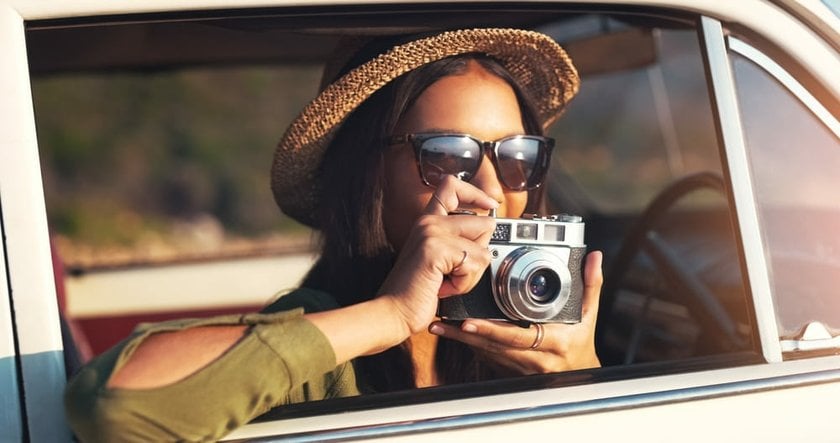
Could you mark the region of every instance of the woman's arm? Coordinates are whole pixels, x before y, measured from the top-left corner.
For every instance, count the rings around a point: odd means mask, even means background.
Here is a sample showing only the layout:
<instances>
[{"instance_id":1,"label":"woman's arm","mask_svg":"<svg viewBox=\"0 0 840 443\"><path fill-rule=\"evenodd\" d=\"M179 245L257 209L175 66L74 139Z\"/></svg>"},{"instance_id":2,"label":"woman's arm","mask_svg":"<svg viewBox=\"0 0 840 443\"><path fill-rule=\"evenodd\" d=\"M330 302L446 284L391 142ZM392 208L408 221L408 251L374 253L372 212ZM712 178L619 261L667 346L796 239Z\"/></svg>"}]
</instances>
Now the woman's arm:
<instances>
[{"instance_id":1,"label":"woman's arm","mask_svg":"<svg viewBox=\"0 0 840 443\"><path fill-rule=\"evenodd\" d=\"M487 245L495 224L489 217L448 217L438 199L457 207L460 202L490 210L496 203L472 185L454 179L444 182L416 226L376 298L356 305L310 313L256 314L221 323L212 320L194 321L187 328L165 325L141 332L86 366L69 384L64 400L71 424L82 440L114 441L131 437L143 440L177 439L194 440L216 439L276 405L311 399L300 394L327 396L357 393L351 365L344 363L358 356L379 352L405 340L409 335L424 330L434 318L438 297L461 293L476 283L490 260ZM463 262L465 250L471 259Z\"/></svg>"},{"instance_id":2,"label":"woman's arm","mask_svg":"<svg viewBox=\"0 0 840 443\"><path fill-rule=\"evenodd\" d=\"M463 205L486 209L496 208L497 203L477 188L450 176L436 191L437 197L430 200L424 213L412 231L397 261L376 298L353 306L306 314L304 318L312 322L324 335L332 346L338 365L359 356L377 353L402 342L412 334L425 329L434 318L439 297L463 293L473 287L489 263L488 242L496 223L490 217L449 217L447 211L437 202L448 202L453 209ZM147 338L120 367L116 368L108 383L108 388L137 389L155 388L177 382L201 369L227 352L246 334L246 328L241 326L220 327L212 326L162 333ZM469 254L470 260L462 264L463 253Z\"/></svg>"},{"instance_id":3,"label":"woman's arm","mask_svg":"<svg viewBox=\"0 0 840 443\"><path fill-rule=\"evenodd\" d=\"M218 358L242 339L248 327L244 325L232 326L206 326L190 328L177 331L156 333L145 339L132 354L129 360L116 371L108 380L107 387L111 389L147 389L156 388L172 384L194 373Z\"/></svg>"},{"instance_id":4,"label":"woman's arm","mask_svg":"<svg viewBox=\"0 0 840 443\"><path fill-rule=\"evenodd\" d=\"M179 381L197 372L230 350L247 332L247 325L222 326L215 325L190 328L169 332L162 332L151 335L142 342L123 365L116 370L107 383L109 389L149 389L163 387ZM313 323L326 337L335 353L335 365L344 363L357 356L380 352L401 342L408 337L408 328L398 317L399 312L391 297L383 297L348 307L307 314L302 317Z\"/></svg>"},{"instance_id":5,"label":"woman's arm","mask_svg":"<svg viewBox=\"0 0 840 443\"><path fill-rule=\"evenodd\" d=\"M331 345L322 332L303 316L302 308L270 314L235 315L196 320L184 320L141 326L132 337L88 363L70 382L65 393L65 405L68 420L81 441L202 441L215 440L273 407L281 404L358 394L351 364L337 365ZM248 331L219 356L191 374L166 385L139 389L126 389L107 386L110 377L136 361L134 357L150 351L159 351L152 359L162 377L167 375L166 365L181 366L178 360L195 357L201 350L160 346L167 341L156 341L155 337L177 338L179 346L218 346L212 340L214 332L229 333L244 326ZM300 290L294 295L317 296L315 291Z\"/></svg>"}]
</instances>

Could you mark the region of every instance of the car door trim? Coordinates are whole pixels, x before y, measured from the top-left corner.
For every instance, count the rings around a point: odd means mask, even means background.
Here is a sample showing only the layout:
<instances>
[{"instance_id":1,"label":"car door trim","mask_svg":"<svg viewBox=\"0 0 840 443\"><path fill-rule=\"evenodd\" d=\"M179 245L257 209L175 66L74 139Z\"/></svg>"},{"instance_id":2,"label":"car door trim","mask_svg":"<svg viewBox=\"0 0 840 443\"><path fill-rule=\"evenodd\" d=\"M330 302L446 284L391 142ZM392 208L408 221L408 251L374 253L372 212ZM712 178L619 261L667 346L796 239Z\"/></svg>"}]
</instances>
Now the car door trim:
<instances>
[{"instance_id":1,"label":"car door trim","mask_svg":"<svg viewBox=\"0 0 840 443\"><path fill-rule=\"evenodd\" d=\"M712 106L720 149L725 160L724 171L730 184L737 220L737 226L743 250L745 272L750 288L759 342L765 360L772 363L783 361L770 282L761 227L759 223L756 203L735 90L734 79L721 23L717 20L702 15L700 19L699 32L710 85Z\"/></svg>"},{"instance_id":2,"label":"car door trim","mask_svg":"<svg viewBox=\"0 0 840 443\"><path fill-rule=\"evenodd\" d=\"M840 140L840 123L823 104L800 83L777 63L756 48L737 38L729 36L727 42L730 50L744 57L758 66L775 79L812 113L830 131Z\"/></svg>"},{"instance_id":3,"label":"car door trim","mask_svg":"<svg viewBox=\"0 0 840 443\"><path fill-rule=\"evenodd\" d=\"M49 233L45 206L26 48L26 36L23 18L13 9L0 7L0 53L5 64L0 73L0 91L4 92L0 105L0 150L3 156L0 166L0 198L3 208L3 248L9 305L12 313L20 405L18 409L23 425L24 439L34 441L68 441L71 434L65 420L62 395L66 380L63 358L63 348L50 252Z\"/></svg>"},{"instance_id":4,"label":"car door trim","mask_svg":"<svg viewBox=\"0 0 840 443\"><path fill-rule=\"evenodd\" d=\"M248 438L248 442L273 441L281 437L283 441L296 442L307 442L340 441L395 437L402 435L441 432L500 424L562 418L585 414L609 412L728 397L823 384L840 382L840 369L829 369L820 371L770 377L654 392L650 392L566 403L498 411L467 414L447 417L317 431Z\"/></svg>"}]
</instances>

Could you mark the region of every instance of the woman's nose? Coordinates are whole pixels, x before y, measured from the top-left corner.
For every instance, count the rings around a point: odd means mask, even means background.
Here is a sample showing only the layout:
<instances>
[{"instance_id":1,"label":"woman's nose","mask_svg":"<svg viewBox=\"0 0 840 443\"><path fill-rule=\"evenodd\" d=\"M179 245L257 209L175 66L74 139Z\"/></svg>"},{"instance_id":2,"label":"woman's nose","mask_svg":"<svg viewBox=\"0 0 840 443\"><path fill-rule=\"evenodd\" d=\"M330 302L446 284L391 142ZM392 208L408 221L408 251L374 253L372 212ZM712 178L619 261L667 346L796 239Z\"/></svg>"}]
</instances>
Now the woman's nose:
<instances>
[{"instance_id":1,"label":"woman's nose","mask_svg":"<svg viewBox=\"0 0 840 443\"><path fill-rule=\"evenodd\" d=\"M498 177L497 172L493 163L489 157L485 157L475 175L470 181L470 183L479 188L489 196L500 203L504 203L504 191Z\"/></svg>"}]
</instances>

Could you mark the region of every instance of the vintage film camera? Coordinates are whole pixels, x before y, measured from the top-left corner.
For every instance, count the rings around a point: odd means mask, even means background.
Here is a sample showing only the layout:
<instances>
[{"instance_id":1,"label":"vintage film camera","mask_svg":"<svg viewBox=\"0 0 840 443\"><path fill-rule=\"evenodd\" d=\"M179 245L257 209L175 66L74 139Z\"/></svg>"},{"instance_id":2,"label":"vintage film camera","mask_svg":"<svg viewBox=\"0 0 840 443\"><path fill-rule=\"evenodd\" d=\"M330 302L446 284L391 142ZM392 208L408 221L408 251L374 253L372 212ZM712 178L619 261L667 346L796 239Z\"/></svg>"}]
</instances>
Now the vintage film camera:
<instances>
[{"instance_id":1,"label":"vintage film camera","mask_svg":"<svg viewBox=\"0 0 840 443\"><path fill-rule=\"evenodd\" d=\"M545 217L527 215L519 219L498 218L489 246L492 258L489 268L475 288L467 294L445 298L440 301L438 314L445 320L462 320L468 318L498 319L526 323L576 323L580 321L583 286L581 266L586 249L584 242L584 225L581 216L562 214Z\"/></svg>"}]
</instances>

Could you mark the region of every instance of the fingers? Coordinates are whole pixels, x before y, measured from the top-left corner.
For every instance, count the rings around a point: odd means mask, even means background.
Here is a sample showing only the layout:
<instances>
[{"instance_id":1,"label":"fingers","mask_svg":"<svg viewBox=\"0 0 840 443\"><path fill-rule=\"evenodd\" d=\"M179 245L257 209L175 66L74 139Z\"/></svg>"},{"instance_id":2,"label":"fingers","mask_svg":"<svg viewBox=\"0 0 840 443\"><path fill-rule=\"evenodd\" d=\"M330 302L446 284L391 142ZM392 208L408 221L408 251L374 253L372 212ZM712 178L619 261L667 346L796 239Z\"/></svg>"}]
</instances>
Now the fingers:
<instances>
[{"instance_id":1,"label":"fingers","mask_svg":"<svg viewBox=\"0 0 840 443\"><path fill-rule=\"evenodd\" d=\"M466 293L477 284L491 260L490 252L486 247L482 247L473 242L465 241L458 242L464 248L455 253L457 258L453 260L453 254L452 249L458 249L450 247L446 254L449 259L447 266L449 270L448 272L444 271L447 276L443 281L438 292L439 297L443 298L454 295Z\"/></svg>"},{"instance_id":2,"label":"fingers","mask_svg":"<svg viewBox=\"0 0 840 443\"><path fill-rule=\"evenodd\" d=\"M537 338L537 328L533 326L529 328L524 328L502 321L492 321L471 319L466 321L459 327L455 325L437 322L431 324L429 331L434 334L460 341L472 347L484 358L505 367L523 374L529 374L543 372L550 372L550 368L545 365L545 354L539 349L530 348Z\"/></svg>"},{"instance_id":3,"label":"fingers","mask_svg":"<svg viewBox=\"0 0 840 443\"><path fill-rule=\"evenodd\" d=\"M540 338L538 328L534 325L528 328L524 328L502 321L492 321L476 319L467 319L459 326L436 321L429 326L429 333L460 341L472 347L484 358L501 366L515 370L523 374L556 372L574 369L583 369L601 366L596 353L591 326L584 323L570 324L548 323L542 325L544 336Z\"/></svg>"},{"instance_id":4,"label":"fingers","mask_svg":"<svg viewBox=\"0 0 840 443\"><path fill-rule=\"evenodd\" d=\"M531 350L531 346L537 341L537 329L534 325L524 328L510 322L479 319L467 319L459 326L438 322L433 325L441 325L442 329L436 329L431 332L439 332L449 338L455 339L490 352L501 352L508 349Z\"/></svg>"},{"instance_id":5,"label":"fingers","mask_svg":"<svg viewBox=\"0 0 840 443\"><path fill-rule=\"evenodd\" d=\"M476 187L451 177L444 180L429 200L421 216L412 228L400 249L396 262L377 293L394 299L401 317L410 330L414 332L421 328L426 328L432 320L440 297L466 293L477 284L490 262L489 240L495 227L495 221L492 217L478 216L448 216L450 212L460 207L479 208L483 211L498 207L498 203Z\"/></svg>"},{"instance_id":6,"label":"fingers","mask_svg":"<svg viewBox=\"0 0 840 443\"><path fill-rule=\"evenodd\" d=\"M597 316L600 300L600 294L603 283L602 263L603 259L601 251L593 251L586 256L584 270L584 286L582 304L582 321L589 322L594 322Z\"/></svg>"},{"instance_id":7,"label":"fingers","mask_svg":"<svg viewBox=\"0 0 840 443\"><path fill-rule=\"evenodd\" d=\"M495 220L490 217L478 216L458 216L424 215L418 220L405 249L408 254L414 248L423 257L420 261L430 263L444 277L437 293L442 297L465 293L477 284L492 259L488 247L490 238L495 227ZM433 198L430 204L440 205Z\"/></svg>"},{"instance_id":8,"label":"fingers","mask_svg":"<svg viewBox=\"0 0 840 443\"><path fill-rule=\"evenodd\" d=\"M483 247L488 247L490 239L495 228L495 219L484 216L456 215L451 216L429 215L423 215L418 219L416 228L417 234L429 237L440 235L463 238L481 245Z\"/></svg>"},{"instance_id":9,"label":"fingers","mask_svg":"<svg viewBox=\"0 0 840 443\"><path fill-rule=\"evenodd\" d=\"M380 293L404 294L413 297L423 297L432 296L436 306L438 298L467 292L476 285L490 262L489 239L487 232L494 229L495 223L491 217L423 215L413 228L388 277L380 288ZM477 241L473 239L487 237L486 241Z\"/></svg>"},{"instance_id":10,"label":"fingers","mask_svg":"<svg viewBox=\"0 0 840 443\"><path fill-rule=\"evenodd\" d=\"M478 188L453 176L447 176L436 189L429 201L425 209L425 213L431 215L447 215L451 212L457 209L469 209L473 208L483 210L488 210L498 208L499 203Z\"/></svg>"}]
</instances>

